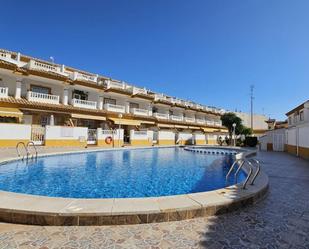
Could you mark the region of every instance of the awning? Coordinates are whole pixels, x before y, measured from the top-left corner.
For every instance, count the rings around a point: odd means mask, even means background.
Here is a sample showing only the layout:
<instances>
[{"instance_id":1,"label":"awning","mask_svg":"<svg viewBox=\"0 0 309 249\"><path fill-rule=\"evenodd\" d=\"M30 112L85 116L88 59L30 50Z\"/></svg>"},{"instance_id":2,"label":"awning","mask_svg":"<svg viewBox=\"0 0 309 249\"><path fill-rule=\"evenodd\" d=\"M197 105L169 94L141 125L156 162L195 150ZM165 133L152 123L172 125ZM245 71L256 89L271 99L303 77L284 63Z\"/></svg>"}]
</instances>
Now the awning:
<instances>
[{"instance_id":1,"label":"awning","mask_svg":"<svg viewBox=\"0 0 309 249\"><path fill-rule=\"evenodd\" d=\"M149 121L137 120L143 124L155 124L155 122L153 121Z\"/></svg>"},{"instance_id":2,"label":"awning","mask_svg":"<svg viewBox=\"0 0 309 249\"><path fill-rule=\"evenodd\" d=\"M110 120L114 122L114 124L126 125L137 126L141 125L141 121L139 120L126 119L114 118L107 118Z\"/></svg>"},{"instance_id":3,"label":"awning","mask_svg":"<svg viewBox=\"0 0 309 249\"><path fill-rule=\"evenodd\" d=\"M178 128L188 129L188 126L176 125L173 127Z\"/></svg>"},{"instance_id":4,"label":"awning","mask_svg":"<svg viewBox=\"0 0 309 249\"><path fill-rule=\"evenodd\" d=\"M189 126L189 130L190 129L200 130L202 128L198 127Z\"/></svg>"},{"instance_id":5,"label":"awning","mask_svg":"<svg viewBox=\"0 0 309 249\"><path fill-rule=\"evenodd\" d=\"M169 128L174 128L174 125L168 124L158 124L158 127Z\"/></svg>"},{"instance_id":6,"label":"awning","mask_svg":"<svg viewBox=\"0 0 309 249\"><path fill-rule=\"evenodd\" d=\"M12 108L0 107L0 117L12 117L21 119L23 115L23 114L20 110L16 108Z\"/></svg>"},{"instance_id":7,"label":"awning","mask_svg":"<svg viewBox=\"0 0 309 249\"><path fill-rule=\"evenodd\" d=\"M86 119L90 120L88 119L93 120L102 120L102 121L106 120L106 117L100 116L89 115L77 114L71 114L71 117L74 118Z\"/></svg>"},{"instance_id":8,"label":"awning","mask_svg":"<svg viewBox=\"0 0 309 249\"><path fill-rule=\"evenodd\" d=\"M205 132L214 132L218 129L210 128L203 128L201 129Z\"/></svg>"}]
</instances>

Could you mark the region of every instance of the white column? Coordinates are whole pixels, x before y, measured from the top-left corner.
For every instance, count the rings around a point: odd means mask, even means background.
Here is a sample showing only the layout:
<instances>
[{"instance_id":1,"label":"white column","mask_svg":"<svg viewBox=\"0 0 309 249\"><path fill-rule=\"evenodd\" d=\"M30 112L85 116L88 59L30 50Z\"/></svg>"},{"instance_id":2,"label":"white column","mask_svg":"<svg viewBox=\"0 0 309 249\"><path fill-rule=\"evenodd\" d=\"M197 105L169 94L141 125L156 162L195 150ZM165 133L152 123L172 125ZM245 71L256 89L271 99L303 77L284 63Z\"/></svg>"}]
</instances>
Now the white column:
<instances>
[{"instance_id":1,"label":"white column","mask_svg":"<svg viewBox=\"0 0 309 249\"><path fill-rule=\"evenodd\" d=\"M151 116L152 116L152 106L150 103L148 106L148 115Z\"/></svg>"},{"instance_id":2,"label":"white column","mask_svg":"<svg viewBox=\"0 0 309 249\"><path fill-rule=\"evenodd\" d=\"M16 100L17 99L21 98L21 84L22 80L20 79L16 79L16 83L15 96Z\"/></svg>"},{"instance_id":3,"label":"white column","mask_svg":"<svg viewBox=\"0 0 309 249\"><path fill-rule=\"evenodd\" d=\"M126 102L125 105L125 112L128 113L130 112L130 106L129 102Z\"/></svg>"},{"instance_id":4,"label":"white column","mask_svg":"<svg viewBox=\"0 0 309 249\"><path fill-rule=\"evenodd\" d=\"M63 94L62 102L64 105L68 105L68 100L69 90L68 89L64 89Z\"/></svg>"},{"instance_id":5,"label":"white column","mask_svg":"<svg viewBox=\"0 0 309 249\"><path fill-rule=\"evenodd\" d=\"M54 126L55 122L54 121L54 116L52 113L50 116L50 126Z\"/></svg>"},{"instance_id":6,"label":"white column","mask_svg":"<svg viewBox=\"0 0 309 249\"><path fill-rule=\"evenodd\" d=\"M98 109L102 110L103 108L103 102L104 104L103 99L104 99L103 96L99 96L98 105Z\"/></svg>"}]
</instances>

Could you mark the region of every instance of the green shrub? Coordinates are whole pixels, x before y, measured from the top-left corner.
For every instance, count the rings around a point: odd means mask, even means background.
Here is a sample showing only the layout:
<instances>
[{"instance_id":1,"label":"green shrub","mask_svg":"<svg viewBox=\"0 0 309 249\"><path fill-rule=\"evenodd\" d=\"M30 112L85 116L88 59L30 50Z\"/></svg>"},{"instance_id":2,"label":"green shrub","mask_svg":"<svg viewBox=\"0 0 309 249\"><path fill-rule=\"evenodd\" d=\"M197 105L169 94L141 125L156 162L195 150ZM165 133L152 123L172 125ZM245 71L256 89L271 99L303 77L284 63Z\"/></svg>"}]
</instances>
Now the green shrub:
<instances>
[{"instance_id":1,"label":"green shrub","mask_svg":"<svg viewBox=\"0 0 309 249\"><path fill-rule=\"evenodd\" d=\"M256 147L256 146L258 142L258 141L257 137L249 137L249 136L245 138L245 145L251 147Z\"/></svg>"}]
</instances>

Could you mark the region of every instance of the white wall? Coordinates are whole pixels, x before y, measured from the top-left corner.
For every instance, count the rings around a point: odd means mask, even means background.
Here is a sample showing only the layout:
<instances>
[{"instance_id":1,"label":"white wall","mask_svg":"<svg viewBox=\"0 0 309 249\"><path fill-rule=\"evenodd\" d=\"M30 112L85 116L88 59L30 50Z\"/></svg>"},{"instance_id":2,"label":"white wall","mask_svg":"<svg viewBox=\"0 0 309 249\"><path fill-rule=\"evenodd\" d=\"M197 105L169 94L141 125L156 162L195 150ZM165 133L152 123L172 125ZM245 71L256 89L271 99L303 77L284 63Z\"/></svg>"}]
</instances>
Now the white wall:
<instances>
[{"instance_id":1,"label":"white wall","mask_svg":"<svg viewBox=\"0 0 309 249\"><path fill-rule=\"evenodd\" d=\"M114 141L115 140L123 140L124 136L124 130L122 129L118 129L114 131L112 130L103 130L102 128L98 128L97 131L97 139L100 140L104 140L108 137L112 137Z\"/></svg>"},{"instance_id":2,"label":"white wall","mask_svg":"<svg viewBox=\"0 0 309 249\"><path fill-rule=\"evenodd\" d=\"M0 126L0 140L30 140L31 138L31 125L19 124L1 123Z\"/></svg>"},{"instance_id":3,"label":"white wall","mask_svg":"<svg viewBox=\"0 0 309 249\"><path fill-rule=\"evenodd\" d=\"M45 137L46 140L60 140L58 139L65 140L78 140L83 139L87 140L88 136L88 128L86 127L75 127L55 126L46 126Z\"/></svg>"},{"instance_id":4,"label":"white wall","mask_svg":"<svg viewBox=\"0 0 309 249\"><path fill-rule=\"evenodd\" d=\"M309 148L309 124L308 126L300 127L299 130L299 146L302 147Z\"/></svg>"},{"instance_id":5,"label":"white wall","mask_svg":"<svg viewBox=\"0 0 309 249\"><path fill-rule=\"evenodd\" d=\"M205 134L200 133L197 133L193 134L194 141L195 140L206 140L206 138Z\"/></svg>"},{"instance_id":6,"label":"white wall","mask_svg":"<svg viewBox=\"0 0 309 249\"><path fill-rule=\"evenodd\" d=\"M185 141L192 140L193 136L192 133L183 132L179 132L177 138L177 140Z\"/></svg>"},{"instance_id":7,"label":"white wall","mask_svg":"<svg viewBox=\"0 0 309 249\"><path fill-rule=\"evenodd\" d=\"M140 131L130 130L130 140L143 140L152 141L153 139L153 131L151 130L142 130Z\"/></svg>"},{"instance_id":8,"label":"white wall","mask_svg":"<svg viewBox=\"0 0 309 249\"><path fill-rule=\"evenodd\" d=\"M171 140L175 141L175 133L173 131L161 130L159 131L158 132L158 140Z\"/></svg>"}]
</instances>

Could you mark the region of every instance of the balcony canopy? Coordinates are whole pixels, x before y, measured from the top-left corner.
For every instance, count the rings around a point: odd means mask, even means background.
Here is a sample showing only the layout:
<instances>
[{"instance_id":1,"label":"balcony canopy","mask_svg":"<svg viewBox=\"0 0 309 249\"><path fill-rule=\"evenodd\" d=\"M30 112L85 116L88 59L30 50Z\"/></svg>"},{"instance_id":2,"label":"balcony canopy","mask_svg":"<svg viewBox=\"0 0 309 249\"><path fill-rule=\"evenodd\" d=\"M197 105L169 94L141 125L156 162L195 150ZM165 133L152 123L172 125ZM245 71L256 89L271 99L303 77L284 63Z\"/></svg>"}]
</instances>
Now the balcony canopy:
<instances>
[{"instance_id":1,"label":"balcony canopy","mask_svg":"<svg viewBox=\"0 0 309 249\"><path fill-rule=\"evenodd\" d=\"M87 119L94 120L100 120L105 121L106 119L105 117L101 116L90 115L76 114L71 114L72 119L73 118L85 119L89 120Z\"/></svg>"},{"instance_id":2,"label":"balcony canopy","mask_svg":"<svg viewBox=\"0 0 309 249\"><path fill-rule=\"evenodd\" d=\"M21 119L23 115L23 114L19 109L15 108L0 107L0 117L11 117Z\"/></svg>"},{"instance_id":3,"label":"balcony canopy","mask_svg":"<svg viewBox=\"0 0 309 249\"><path fill-rule=\"evenodd\" d=\"M108 119L114 122L114 124L127 125L136 126L140 126L142 122L143 121L137 120L128 119L114 118L110 118Z\"/></svg>"}]
</instances>

